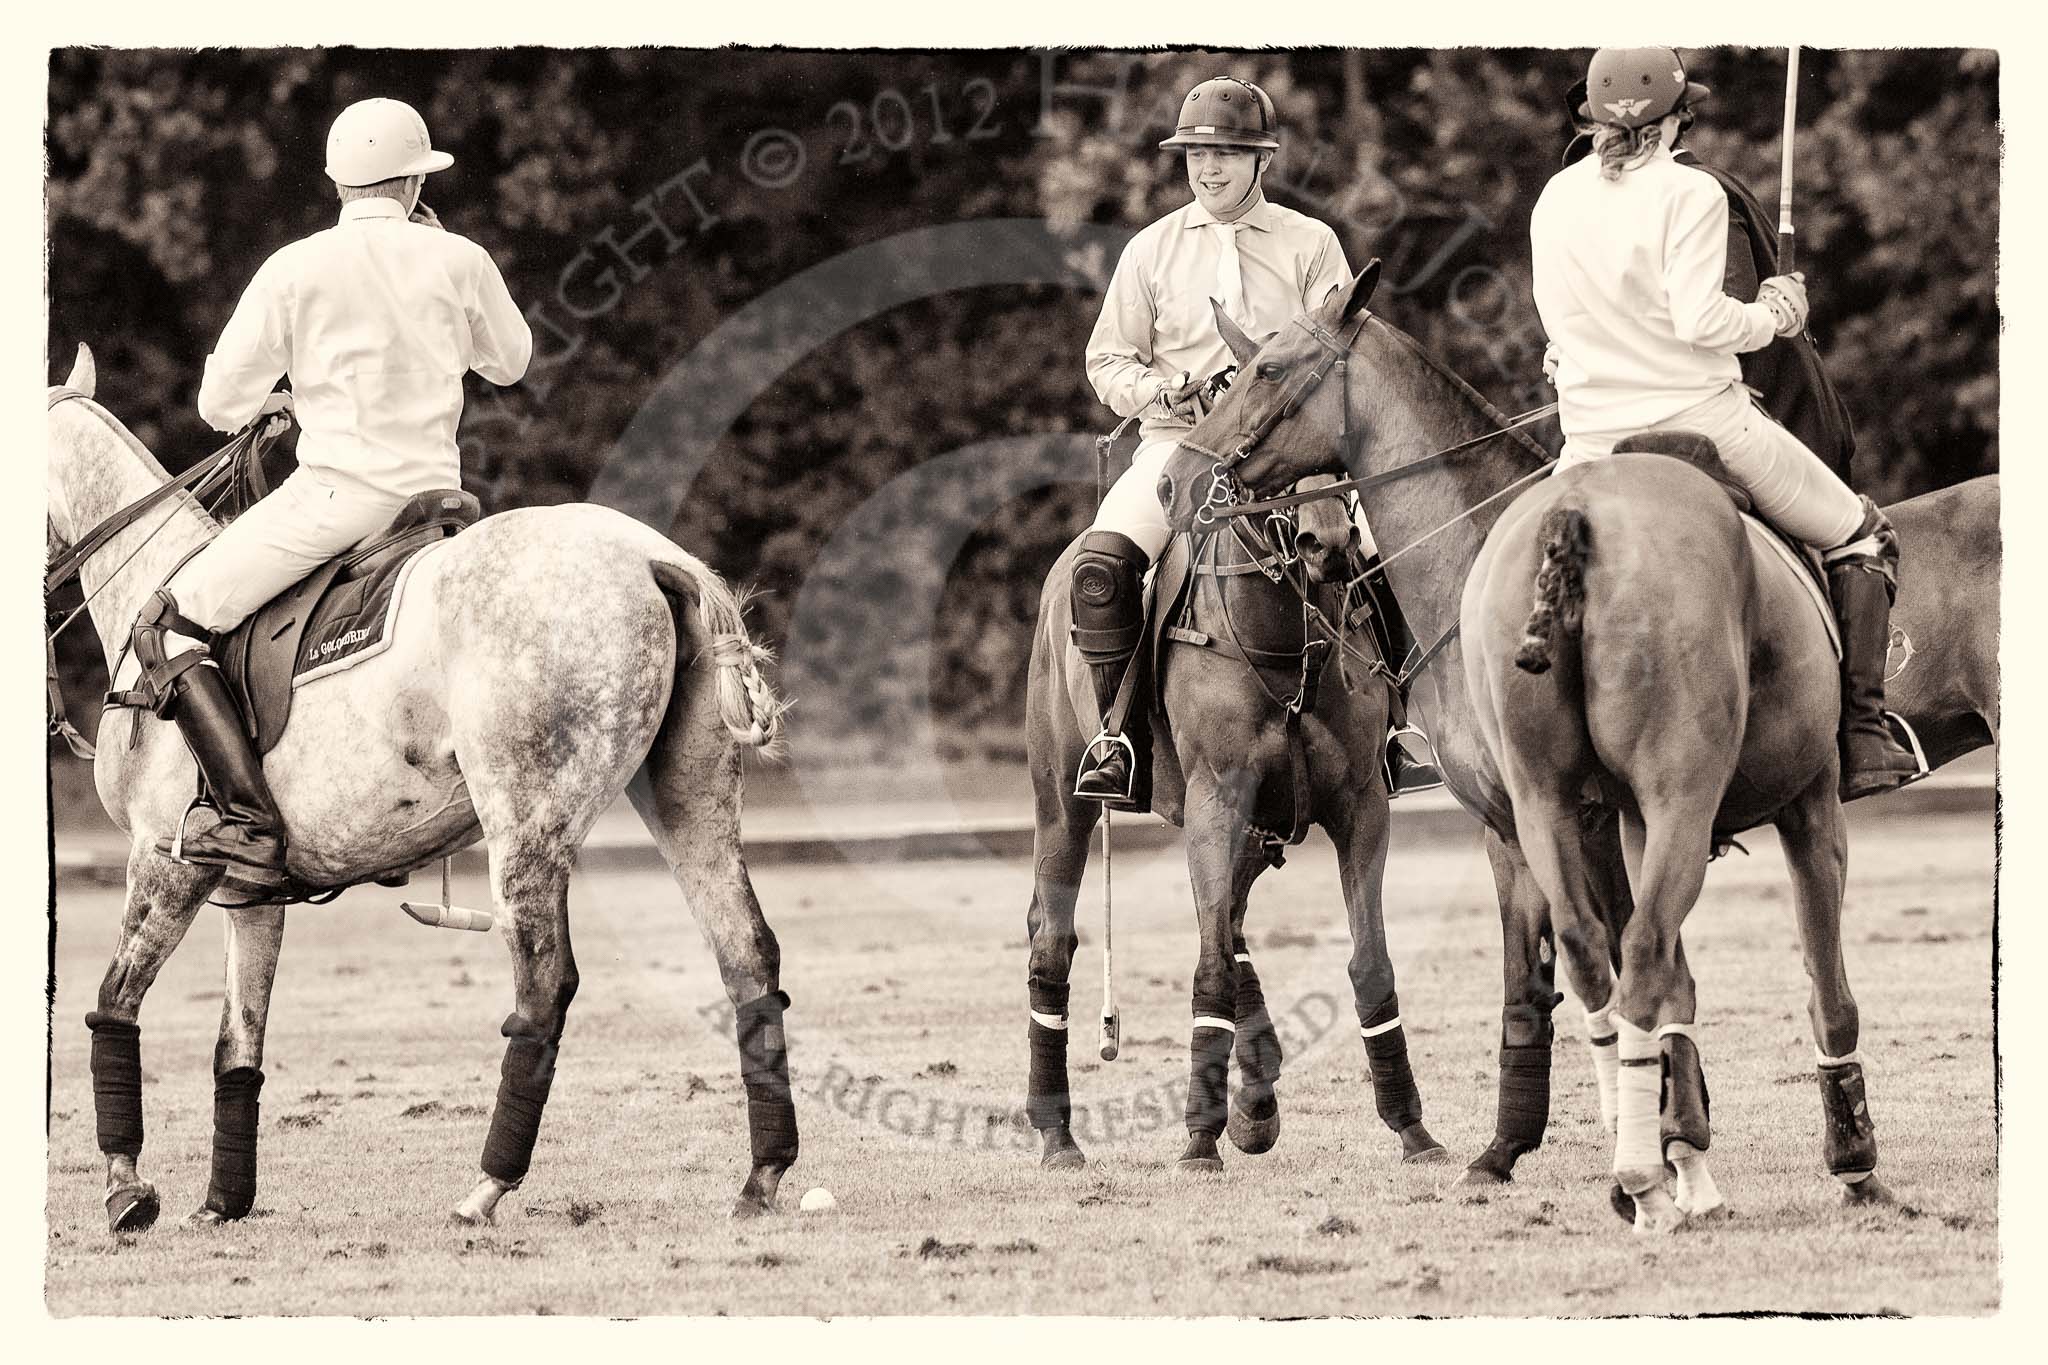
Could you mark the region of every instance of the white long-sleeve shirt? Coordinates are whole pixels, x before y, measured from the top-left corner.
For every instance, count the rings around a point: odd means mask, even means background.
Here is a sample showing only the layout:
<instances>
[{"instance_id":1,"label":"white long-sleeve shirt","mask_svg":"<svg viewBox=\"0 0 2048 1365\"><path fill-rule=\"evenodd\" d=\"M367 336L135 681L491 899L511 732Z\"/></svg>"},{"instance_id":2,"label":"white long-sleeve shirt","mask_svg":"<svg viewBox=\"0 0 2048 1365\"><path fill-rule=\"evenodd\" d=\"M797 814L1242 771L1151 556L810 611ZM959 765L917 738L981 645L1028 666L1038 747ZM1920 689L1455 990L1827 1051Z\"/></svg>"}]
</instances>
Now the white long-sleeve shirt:
<instances>
[{"instance_id":1,"label":"white long-sleeve shirt","mask_svg":"<svg viewBox=\"0 0 2048 1365\"><path fill-rule=\"evenodd\" d=\"M1211 225L1217 221L1197 200L1143 228L1127 245L1114 272L1087 350L1087 374L1098 397L1122 418L1144 410L1140 440L1148 442L1188 430L1190 425L1153 405L1162 388L1178 383L1183 373L1203 380L1234 362L1210 310L1222 245ZM1236 319L1254 339L1279 330L1304 310L1317 306L1350 275L1341 245L1327 224L1264 199L1241 218L1237 241L1245 316Z\"/></svg>"},{"instance_id":2,"label":"white long-sleeve shirt","mask_svg":"<svg viewBox=\"0 0 2048 1365\"><path fill-rule=\"evenodd\" d=\"M257 271L206 363L197 403L201 417L221 432L237 431L253 419L281 376L290 374L299 426L298 463L343 475L395 496L460 486L460 458L455 436L462 408L462 377L471 368L495 384L515 384L524 374L532 353L532 334L486 250L462 236L408 221L402 204L381 196L343 204L338 225L281 248Z\"/></svg>"},{"instance_id":3,"label":"white long-sleeve shirt","mask_svg":"<svg viewBox=\"0 0 2048 1365\"><path fill-rule=\"evenodd\" d=\"M1724 190L1707 172L1681 164L1663 147L1612 182L1600 177L1598 156L1585 157L1552 177L1539 198L1531 219L1534 297L1545 331L1558 350L1559 419L1567 438L1618 435L1651 426L1740 382L1737 354L1762 348L1775 336L1773 315L1762 303L1738 301L1723 292L1730 215Z\"/></svg>"}]
</instances>

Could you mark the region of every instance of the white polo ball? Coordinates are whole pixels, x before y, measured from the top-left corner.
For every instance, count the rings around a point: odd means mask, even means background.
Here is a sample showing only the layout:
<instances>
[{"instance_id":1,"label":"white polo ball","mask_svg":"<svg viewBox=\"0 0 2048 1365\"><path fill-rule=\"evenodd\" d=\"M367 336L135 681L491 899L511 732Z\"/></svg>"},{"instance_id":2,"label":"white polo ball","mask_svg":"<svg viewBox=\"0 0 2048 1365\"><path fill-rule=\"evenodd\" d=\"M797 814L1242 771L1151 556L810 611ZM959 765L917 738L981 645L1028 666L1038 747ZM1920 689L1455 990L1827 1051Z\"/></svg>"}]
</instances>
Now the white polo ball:
<instances>
[{"instance_id":1,"label":"white polo ball","mask_svg":"<svg viewBox=\"0 0 2048 1365\"><path fill-rule=\"evenodd\" d=\"M831 1211L837 1207L837 1200L830 1191L822 1187L814 1187L804 1194L800 1202L800 1209L806 1213Z\"/></svg>"}]
</instances>

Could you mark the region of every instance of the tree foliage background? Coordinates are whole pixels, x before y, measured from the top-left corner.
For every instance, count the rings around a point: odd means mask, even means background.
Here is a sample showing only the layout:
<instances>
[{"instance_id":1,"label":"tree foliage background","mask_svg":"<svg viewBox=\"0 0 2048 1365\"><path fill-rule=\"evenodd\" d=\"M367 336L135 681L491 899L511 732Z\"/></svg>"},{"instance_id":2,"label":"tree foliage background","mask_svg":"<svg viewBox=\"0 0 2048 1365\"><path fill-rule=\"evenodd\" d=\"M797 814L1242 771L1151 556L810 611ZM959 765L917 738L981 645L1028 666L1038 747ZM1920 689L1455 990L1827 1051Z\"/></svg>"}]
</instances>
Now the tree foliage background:
<instances>
[{"instance_id":1,"label":"tree foliage background","mask_svg":"<svg viewBox=\"0 0 2048 1365\"><path fill-rule=\"evenodd\" d=\"M474 379L462 433L466 478L490 510L581 499L663 375L702 356L704 385L773 379L724 431L702 472L636 465L635 480L675 479L681 507L663 530L734 580L760 587L756 631L780 644L799 592L837 627L814 643L806 668L868 680L800 719L856 757L881 752L929 691L943 729L961 747L1015 751L1038 584L1063 544L1089 520L1093 487L1077 480L1019 495L991 516L965 509L972 479L934 480L930 518L970 518L975 531L946 563L923 562L916 535L865 558L855 582L812 582L821 551L857 508L916 467L979 441L1099 432L1114 420L1087 389L1081 358L1114 254L1080 244L1091 228L1134 230L1188 198L1180 161L1155 149L1189 84L1224 71L1264 84L1286 128L1267 194L1333 224L1354 267L1377 254L1387 266L1377 305L1509 411L1541 403L1541 334L1529 293L1527 216L1567 137L1561 93L1584 68L1585 51L1469 49L1224 53L365 50L58 51L50 64L47 183L50 379L61 380L77 341L94 345L102 399L174 470L218 445L192 408L202 364L242 288L267 253L334 220L334 193L321 172L326 126L345 103L377 93L409 99L456 162L426 190L447 225L487 246L536 325L537 360L524 386L500 393ZM1798 221L1817 334L1859 428L1858 485L1886 502L1997 468L1998 57L1989 51L1809 51L1802 70ZM775 376L739 376L697 348L780 286L855 249L927 227L999 219L1041 220L1076 242L1069 282L931 290L844 330ZM1689 142L1775 199L1783 52L1723 48L1686 53L1693 74L1716 90ZM944 578L929 679L905 679L873 664L902 633L910 584ZM82 633L63 655L68 683L82 699L104 683ZM634 206L658 193L662 232Z\"/></svg>"}]
</instances>

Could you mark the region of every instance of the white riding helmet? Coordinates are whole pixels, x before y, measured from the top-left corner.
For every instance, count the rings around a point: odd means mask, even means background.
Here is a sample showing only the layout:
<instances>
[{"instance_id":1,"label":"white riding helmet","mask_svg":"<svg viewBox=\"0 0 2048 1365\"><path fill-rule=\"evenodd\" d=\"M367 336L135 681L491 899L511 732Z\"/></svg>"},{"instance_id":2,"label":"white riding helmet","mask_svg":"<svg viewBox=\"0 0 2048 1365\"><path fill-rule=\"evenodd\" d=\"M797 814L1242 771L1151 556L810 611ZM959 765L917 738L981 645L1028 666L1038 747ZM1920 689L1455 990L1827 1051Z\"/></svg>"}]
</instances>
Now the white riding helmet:
<instances>
[{"instance_id":1,"label":"white riding helmet","mask_svg":"<svg viewBox=\"0 0 2048 1365\"><path fill-rule=\"evenodd\" d=\"M454 164L450 154L433 150L424 120L410 105L394 99L373 98L350 105L335 120L328 135L326 174L340 186L359 187L390 179L442 170Z\"/></svg>"}]
</instances>

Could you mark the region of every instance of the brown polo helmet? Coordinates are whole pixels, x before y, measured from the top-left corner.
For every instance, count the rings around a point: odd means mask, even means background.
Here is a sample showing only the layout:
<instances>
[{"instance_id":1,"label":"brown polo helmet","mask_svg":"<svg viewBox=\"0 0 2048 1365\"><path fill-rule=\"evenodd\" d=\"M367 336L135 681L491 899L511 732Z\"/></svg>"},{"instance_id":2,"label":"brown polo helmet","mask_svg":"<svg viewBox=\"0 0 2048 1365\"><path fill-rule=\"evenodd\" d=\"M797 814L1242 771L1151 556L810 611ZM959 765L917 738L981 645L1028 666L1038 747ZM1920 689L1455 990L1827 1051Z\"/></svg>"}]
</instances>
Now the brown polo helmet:
<instances>
[{"instance_id":1,"label":"brown polo helmet","mask_svg":"<svg viewBox=\"0 0 2048 1365\"><path fill-rule=\"evenodd\" d=\"M1657 122L1677 108L1707 98L1710 88L1688 79L1681 61L1672 49L1656 47L1599 49L1591 59L1585 83L1585 102L1576 112L1594 121L1633 129Z\"/></svg>"},{"instance_id":2,"label":"brown polo helmet","mask_svg":"<svg viewBox=\"0 0 2048 1365\"><path fill-rule=\"evenodd\" d=\"M1188 93L1182 104L1175 134L1158 145L1163 149L1179 149L1196 146L1209 146L1278 151L1277 121L1272 100L1260 87L1235 77L1219 76L1201 82Z\"/></svg>"}]
</instances>

